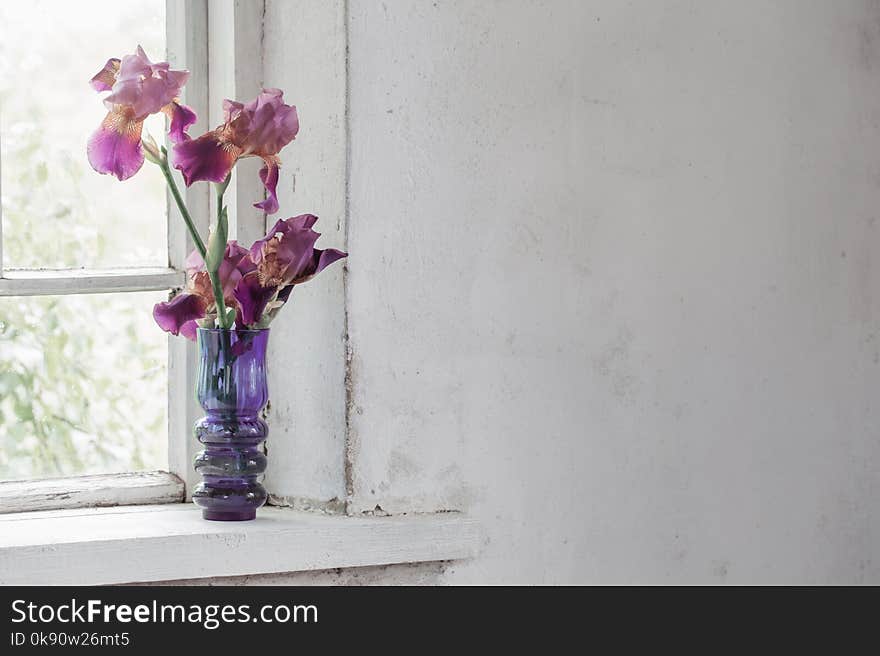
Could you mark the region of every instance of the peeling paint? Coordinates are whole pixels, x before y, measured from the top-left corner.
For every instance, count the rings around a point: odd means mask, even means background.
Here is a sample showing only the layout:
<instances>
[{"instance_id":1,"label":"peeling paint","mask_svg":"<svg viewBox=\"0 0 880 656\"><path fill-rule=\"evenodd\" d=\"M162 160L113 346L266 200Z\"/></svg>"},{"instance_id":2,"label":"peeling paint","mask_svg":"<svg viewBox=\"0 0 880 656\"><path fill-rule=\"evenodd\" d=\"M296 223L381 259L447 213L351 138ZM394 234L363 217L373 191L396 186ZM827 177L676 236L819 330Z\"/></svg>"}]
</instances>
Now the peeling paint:
<instances>
[{"instance_id":1,"label":"peeling paint","mask_svg":"<svg viewBox=\"0 0 880 656\"><path fill-rule=\"evenodd\" d=\"M356 445L356 437L353 433L352 422L352 412L355 407L354 388L355 381L354 366L354 346L351 339L349 306L350 298L350 275L347 260L343 267L344 334L345 362L345 430L343 463L347 510L354 492L354 461ZM350 45L348 35L349 13L349 4L346 0L343 8L344 40L344 71L345 79L344 110L343 116L345 137L344 236L345 249L349 249L350 238L351 210L350 194L351 184L351 127L350 114L351 110L350 77Z\"/></svg>"},{"instance_id":2,"label":"peeling paint","mask_svg":"<svg viewBox=\"0 0 880 656\"><path fill-rule=\"evenodd\" d=\"M346 502L335 497L328 500L321 500L308 498L276 495L270 493L267 502L268 505L308 512L316 512L335 515L340 514L345 514L346 510Z\"/></svg>"}]
</instances>

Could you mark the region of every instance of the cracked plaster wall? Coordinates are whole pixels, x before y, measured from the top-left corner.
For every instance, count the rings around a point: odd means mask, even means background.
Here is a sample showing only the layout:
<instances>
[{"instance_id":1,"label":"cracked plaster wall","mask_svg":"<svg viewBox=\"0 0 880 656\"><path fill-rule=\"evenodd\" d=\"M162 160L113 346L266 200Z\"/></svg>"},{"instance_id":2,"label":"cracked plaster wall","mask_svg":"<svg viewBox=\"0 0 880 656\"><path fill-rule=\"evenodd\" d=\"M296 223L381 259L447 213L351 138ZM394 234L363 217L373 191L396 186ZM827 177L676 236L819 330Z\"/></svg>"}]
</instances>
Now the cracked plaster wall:
<instances>
[{"instance_id":1,"label":"cracked plaster wall","mask_svg":"<svg viewBox=\"0 0 880 656\"><path fill-rule=\"evenodd\" d=\"M880 200L880 10L875 2L704 2L387 0L348 3L348 331L351 346L348 489L354 513L380 505L386 512L462 509L482 519L488 538L481 557L469 562L371 570L367 582L439 582L880 583L878 495L880 347L875 258ZM274 20L267 62L282 63L280 41L306 31L300 10L269 2ZM355 582L350 575L292 575L288 581ZM341 465L331 456L328 497L340 492ZM323 99L302 98L314 121Z\"/></svg>"}]
</instances>

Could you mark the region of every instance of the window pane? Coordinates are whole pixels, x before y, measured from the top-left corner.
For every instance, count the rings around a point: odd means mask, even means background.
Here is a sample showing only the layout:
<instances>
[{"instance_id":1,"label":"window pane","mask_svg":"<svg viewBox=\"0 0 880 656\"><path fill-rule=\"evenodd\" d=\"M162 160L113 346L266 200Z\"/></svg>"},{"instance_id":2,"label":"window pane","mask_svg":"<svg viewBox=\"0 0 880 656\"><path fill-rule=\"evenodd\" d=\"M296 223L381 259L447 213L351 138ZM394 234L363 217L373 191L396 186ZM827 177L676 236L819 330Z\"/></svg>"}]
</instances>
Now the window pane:
<instances>
[{"instance_id":1,"label":"window pane","mask_svg":"<svg viewBox=\"0 0 880 656\"><path fill-rule=\"evenodd\" d=\"M100 95L89 86L89 80L109 58L132 53L139 42L154 61L165 58L165 0L127 0L118 3L105 0L28 0L24 2L0 2L0 142L2 169L4 260L6 267L92 267L138 265L163 266L167 263L165 199L163 181L156 167L147 163L137 175L123 183L92 171L86 157L86 142L106 114ZM158 138L163 132L164 120L160 115L147 121L147 129Z\"/></svg>"},{"instance_id":2,"label":"window pane","mask_svg":"<svg viewBox=\"0 0 880 656\"><path fill-rule=\"evenodd\" d=\"M150 319L153 304L168 297L165 291L98 295L0 298L0 476L2 480L159 469L167 469L166 374L167 337Z\"/></svg>"}]
</instances>

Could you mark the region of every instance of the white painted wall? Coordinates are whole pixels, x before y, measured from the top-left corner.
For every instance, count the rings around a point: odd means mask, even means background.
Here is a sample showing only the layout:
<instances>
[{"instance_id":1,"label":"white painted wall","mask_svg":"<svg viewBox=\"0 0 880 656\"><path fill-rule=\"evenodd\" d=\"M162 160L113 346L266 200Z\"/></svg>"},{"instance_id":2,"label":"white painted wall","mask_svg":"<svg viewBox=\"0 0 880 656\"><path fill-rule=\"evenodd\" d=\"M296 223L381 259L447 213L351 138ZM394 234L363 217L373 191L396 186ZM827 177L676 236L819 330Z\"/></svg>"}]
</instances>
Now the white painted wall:
<instances>
[{"instance_id":1,"label":"white painted wall","mask_svg":"<svg viewBox=\"0 0 880 656\"><path fill-rule=\"evenodd\" d=\"M296 290L295 311L287 311L273 322L270 343L270 435L267 441L270 463L266 479L267 489L292 505L336 507L345 499L344 466L346 422L345 415L345 308L343 292L343 266L337 265L322 273L320 278ZM344 248L346 208L346 86L344 2L266 0L263 16L263 85L284 89L286 101L297 105L301 128L294 143L285 149L278 187L280 211L268 219L270 227L276 220L308 212L320 216L315 229L322 233L320 248Z\"/></svg>"},{"instance_id":2,"label":"white painted wall","mask_svg":"<svg viewBox=\"0 0 880 656\"><path fill-rule=\"evenodd\" d=\"M880 12L877 2L583 1L392 1L349 3L350 123L349 327L354 353L354 509L381 507L390 512L460 508L484 519L489 540L482 558L450 568L442 579L453 582L880 582L878 494L880 350L876 260L880 181Z\"/></svg>"},{"instance_id":3,"label":"white painted wall","mask_svg":"<svg viewBox=\"0 0 880 656\"><path fill-rule=\"evenodd\" d=\"M348 210L347 327L352 350L348 474L351 512L463 510L482 519L488 539L481 558L440 568L375 570L367 580L438 582L770 582L831 583L880 582L878 497L880 345L876 258L880 187L880 8L876 2L526 0L384 0L339 2L266 0L264 78L302 98L294 205L340 221L328 245L341 245ZM274 410L272 430L285 436L282 470L301 474L298 481L276 476L294 495L328 499L342 489L345 417L339 363L343 319L328 303L341 297L342 280L330 278L298 299L317 320L287 317L297 348L286 351L272 389L289 384L295 403ZM348 38L348 133L345 129L344 61ZM281 193L291 197L294 171L287 167Z\"/></svg>"}]
</instances>

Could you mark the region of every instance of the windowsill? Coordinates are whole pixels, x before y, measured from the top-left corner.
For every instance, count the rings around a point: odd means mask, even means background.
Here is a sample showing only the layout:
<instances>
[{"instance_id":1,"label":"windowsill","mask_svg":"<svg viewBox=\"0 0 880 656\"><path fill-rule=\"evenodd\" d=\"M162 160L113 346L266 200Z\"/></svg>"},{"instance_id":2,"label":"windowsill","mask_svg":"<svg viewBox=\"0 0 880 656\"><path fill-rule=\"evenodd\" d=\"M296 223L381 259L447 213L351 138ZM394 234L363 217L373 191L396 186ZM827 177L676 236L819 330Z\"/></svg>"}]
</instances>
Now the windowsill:
<instances>
[{"instance_id":1,"label":"windowsill","mask_svg":"<svg viewBox=\"0 0 880 656\"><path fill-rule=\"evenodd\" d=\"M184 483L176 475L163 471L91 475L57 478L0 482L0 507L5 513L99 507L178 503L184 500Z\"/></svg>"},{"instance_id":2,"label":"windowsill","mask_svg":"<svg viewBox=\"0 0 880 656\"><path fill-rule=\"evenodd\" d=\"M476 555L480 539L477 521L456 513L378 517L353 517L306 513L268 507L259 510L257 520L249 522L213 522L201 520L200 510L189 504L30 512L0 516L0 584L47 585L112 584L232 576L459 559Z\"/></svg>"}]
</instances>

